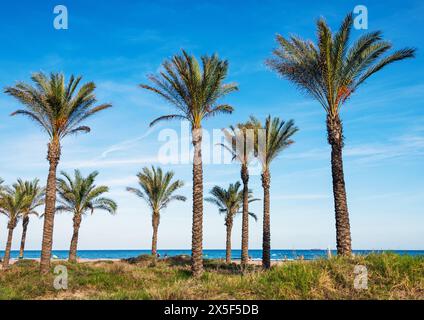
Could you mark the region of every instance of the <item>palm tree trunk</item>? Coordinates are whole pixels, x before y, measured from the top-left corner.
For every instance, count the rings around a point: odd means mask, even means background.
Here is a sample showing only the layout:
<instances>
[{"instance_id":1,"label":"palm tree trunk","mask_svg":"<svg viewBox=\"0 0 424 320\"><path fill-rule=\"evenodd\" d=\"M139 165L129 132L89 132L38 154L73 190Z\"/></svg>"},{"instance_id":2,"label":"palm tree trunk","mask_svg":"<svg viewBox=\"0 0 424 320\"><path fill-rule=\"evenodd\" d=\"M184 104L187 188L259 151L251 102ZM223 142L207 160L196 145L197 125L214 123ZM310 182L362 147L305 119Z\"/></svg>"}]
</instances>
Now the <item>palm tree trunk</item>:
<instances>
[{"instance_id":1,"label":"palm tree trunk","mask_svg":"<svg viewBox=\"0 0 424 320\"><path fill-rule=\"evenodd\" d=\"M25 215L22 221L22 232L21 243L20 248L19 259L23 259L26 239L27 228L29 223L29 216L27 215Z\"/></svg>"},{"instance_id":2,"label":"palm tree trunk","mask_svg":"<svg viewBox=\"0 0 424 320\"><path fill-rule=\"evenodd\" d=\"M57 138L49 142L48 150L48 154L47 158L49 162L49 170L46 188L45 204L44 223L43 228L42 249L40 263L40 272L44 274L48 273L50 269L51 256L53 237L53 230L56 199L56 175L57 167L60 157L60 144Z\"/></svg>"},{"instance_id":3,"label":"palm tree trunk","mask_svg":"<svg viewBox=\"0 0 424 320\"><path fill-rule=\"evenodd\" d=\"M269 192L270 186L270 173L267 168L262 174L262 184L264 193L263 208L264 213L263 220L263 248L262 265L264 269L268 269L271 267L270 254L271 247L270 224L270 190Z\"/></svg>"},{"instance_id":4,"label":"palm tree trunk","mask_svg":"<svg viewBox=\"0 0 424 320\"><path fill-rule=\"evenodd\" d=\"M203 273L202 243L203 237L203 178L202 155L201 151L202 135L201 128L195 129L192 130L192 136L194 149L193 174L193 211L192 234L192 256L191 267L193 276L198 277Z\"/></svg>"},{"instance_id":5,"label":"palm tree trunk","mask_svg":"<svg viewBox=\"0 0 424 320\"><path fill-rule=\"evenodd\" d=\"M226 222L226 262L228 264L232 263L231 262L231 240L232 228L233 224L231 220L229 218Z\"/></svg>"},{"instance_id":6,"label":"palm tree trunk","mask_svg":"<svg viewBox=\"0 0 424 320\"><path fill-rule=\"evenodd\" d=\"M242 250L241 257L241 266L244 267L248 264L249 257L248 253L249 231L249 207L248 209L249 201L248 197L249 193L248 185L249 177L248 168L246 164L242 164L241 171L241 177L243 184L243 201L242 224L242 242L241 246Z\"/></svg>"},{"instance_id":7,"label":"palm tree trunk","mask_svg":"<svg viewBox=\"0 0 424 320\"><path fill-rule=\"evenodd\" d=\"M153 232L152 241L152 254L155 258L157 255L157 249L158 233L158 229L160 218L159 212L153 212L152 221Z\"/></svg>"},{"instance_id":8,"label":"palm tree trunk","mask_svg":"<svg viewBox=\"0 0 424 320\"><path fill-rule=\"evenodd\" d=\"M13 232L14 228L8 226L8 234L6 246L5 250L5 254L3 260L3 268L6 269L9 267L10 254L13 237Z\"/></svg>"},{"instance_id":9,"label":"palm tree trunk","mask_svg":"<svg viewBox=\"0 0 424 320\"><path fill-rule=\"evenodd\" d=\"M327 121L328 141L332 149L331 155L332 175L333 189L336 224L336 231L337 251L339 255L350 255L352 251L351 246L351 236L349 218L345 185L342 154L343 142L343 135L342 122L338 116L334 117L328 116Z\"/></svg>"},{"instance_id":10,"label":"palm tree trunk","mask_svg":"<svg viewBox=\"0 0 424 320\"><path fill-rule=\"evenodd\" d=\"M77 250L78 242L79 232L81 221L82 218L80 214L75 214L73 220L73 235L71 241L69 255L69 262L73 262L73 263L77 262Z\"/></svg>"}]
</instances>

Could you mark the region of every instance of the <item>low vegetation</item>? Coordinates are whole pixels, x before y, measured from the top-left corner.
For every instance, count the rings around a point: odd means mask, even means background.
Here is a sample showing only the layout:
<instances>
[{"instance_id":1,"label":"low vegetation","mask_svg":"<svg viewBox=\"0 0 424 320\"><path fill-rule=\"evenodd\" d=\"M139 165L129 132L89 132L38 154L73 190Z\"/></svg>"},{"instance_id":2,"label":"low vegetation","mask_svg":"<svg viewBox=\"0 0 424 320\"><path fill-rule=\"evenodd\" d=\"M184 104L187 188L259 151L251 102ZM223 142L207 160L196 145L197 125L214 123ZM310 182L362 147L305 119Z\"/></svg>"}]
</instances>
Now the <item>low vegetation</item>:
<instances>
[{"instance_id":1,"label":"low vegetation","mask_svg":"<svg viewBox=\"0 0 424 320\"><path fill-rule=\"evenodd\" d=\"M242 274L239 265L235 264L228 265L216 260L205 260L205 273L197 279L190 276L190 258L182 256L157 260L149 255L117 262L109 261L82 263L54 262L53 267L57 264L63 264L68 268L68 290L57 290L53 288L54 274L40 276L38 262L27 260L19 261L7 270L0 273L0 299L424 299L424 257L403 256L392 254L374 254L352 258L340 257L310 261L299 261L287 262L264 272L261 267L251 266ZM368 289L357 290L354 286L355 274L354 270L357 265L366 266L368 274Z\"/></svg>"}]
</instances>

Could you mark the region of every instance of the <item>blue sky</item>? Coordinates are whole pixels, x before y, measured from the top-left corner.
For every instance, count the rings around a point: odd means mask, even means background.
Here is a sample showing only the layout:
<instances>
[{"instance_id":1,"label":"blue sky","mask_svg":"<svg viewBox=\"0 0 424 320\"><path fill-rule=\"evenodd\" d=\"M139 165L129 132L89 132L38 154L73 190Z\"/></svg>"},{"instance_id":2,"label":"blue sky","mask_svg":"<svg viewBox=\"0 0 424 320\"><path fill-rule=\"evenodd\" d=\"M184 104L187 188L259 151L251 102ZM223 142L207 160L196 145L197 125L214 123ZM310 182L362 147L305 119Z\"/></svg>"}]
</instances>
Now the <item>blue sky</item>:
<instances>
[{"instance_id":1,"label":"blue sky","mask_svg":"<svg viewBox=\"0 0 424 320\"><path fill-rule=\"evenodd\" d=\"M367 5L370 30L383 30L386 39L393 41L396 48L407 46L424 48L422 14L424 7L423 1L230 1L103 1L69 1L23 1L4 4L1 11L0 86L4 87L20 80L29 81L30 73L38 71L60 71L83 75L86 81L96 81L99 102L111 102L114 107L88 122L92 129L91 134L65 138L59 170L69 171L79 167L85 174L99 169L99 182L111 186L111 196L119 203L119 213L113 217L99 211L83 221L80 233L80 249L138 249L150 247L151 235L150 212L143 202L125 191L125 186L135 186L135 174L144 166L154 163L161 145L158 135L162 128L180 129L180 122L168 123L148 132L148 123L156 117L170 112L172 108L154 96L136 87L147 80L146 75L158 70L162 61L183 48L196 55L216 53L230 62L228 82L238 82L240 90L225 100L236 108L233 116L221 115L204 123L207 130L217 129L245 120L251 113L262 119L269 113L287 119L293 118L300 129L295 137L296 143L273 163L271 193L272 248L335 248L335 233L329 160L330 150L326 142L325 115L318 103L302 95L289 83L268 70L263 63L275 46L275 34L296 34L306 38L315 38L315 19L323 15L335 30L346 14L359 4ZM393 65L372 78L355 94L342 111L346 139L345 170L354 249L424 249L424 189L423 185L424 125L423 100L424 96L423 59L419 49L416 59ZM27 119L8 116L20 106L11 98L0 93L0 134L3 152L0 157L0 175L10 184L18 177L29 179L36 177L45 182L48 165L46 158L47 135ZM191 241L191 200L184 204L174 203L163 213L159 230L159 248L189 248ZM211 204L204 204L204 248L223 248L225 240L224 219ZM204 167L205 194L215 184L226 185L239 179L239 165L210 165ZM55 220L54 249L68 249L72 230L71 215L61 213ZM53 29L53 7L58 4L66 4L69 14L69 30ZM187 183L181 192L191 198L191 164L164 165ZM33 218L29 227L27 244L29 249L40 249L43 221ZM250 247L261 248L262 220L251 223ZM240 248L240 216L234 225L233 248ZM252 176L251 185L256 197L261 197L260 176ZM0 243L5 244L6 220L0 216ZM16 229L13 248L18 248L21 226ZM252 210L261 216L261 202L252 205ZM358 36L364 31L353 30L353 38Z\"/></svg>"}]
</instances>

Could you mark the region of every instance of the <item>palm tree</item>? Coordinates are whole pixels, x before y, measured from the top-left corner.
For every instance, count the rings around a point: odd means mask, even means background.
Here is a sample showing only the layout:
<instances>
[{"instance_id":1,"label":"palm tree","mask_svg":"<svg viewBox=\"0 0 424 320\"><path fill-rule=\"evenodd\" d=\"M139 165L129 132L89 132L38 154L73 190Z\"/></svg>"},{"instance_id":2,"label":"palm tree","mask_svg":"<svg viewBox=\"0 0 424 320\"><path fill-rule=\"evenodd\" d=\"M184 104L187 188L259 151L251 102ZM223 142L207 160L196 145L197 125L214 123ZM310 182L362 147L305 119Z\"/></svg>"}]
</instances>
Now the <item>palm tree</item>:
<instances>
[{"instance_id":1,"label":"palm tree","mask_svg":"<svg viewBox=\"0 0 424 320\"><path fill-rule=\"evenodd\" d=\"M35 179L32 181L24 181L19 178L16 187L22 190L25 195L25 204L22 215L22 233L20 251L19 255L19 259L23 259L25 246L26 237L27 229L29 222L31 214L38 216L38 213L35 211L38 206L44 205L45 199L45 188L39 186L39 180Z\"/></svg>"},{"instance_id":2,"label":"palm tree","mask_svg":"<svg viewBox=\"0 0 424 320\"><path fill-rule=\"evenodd\" d=\"M230 105L217 103L221 98L238 89L235 84L224 84L228 69L228 62L219 59L217 55L201 57L202 67L194 56L189 55L183 50L181 55L174 56L170 61L166 60L162 65L164 69L159 75L151 75L149 78L153 85L141 85L141 87L157 94L177 109L177 113L159 117L150 124L151 126L160 121L175 119L190 121L192 133L192 143L194 148L193 171L193 211L192 234L192 259L191 268L194 276L200 276L203 271L202 251L203 233L203 172L201 146L202 140L202 121L220 113L230 113L234 110Z\"/></svg>"},{"instance_id":3,"label":"palm tree","mask_svg":"<svg viewBox=\"0 0 424 320\"><path fill-rule=\"evenodd\" d=\"M56 203L56 172L61 152L61 140L66 136L82 132L89 132L90 128L80 124L85 120L98 112L111 107L110 103L95 106L96 100L94 93L96 87L93 82L86 83L76 90L82 78L71 76L67 85L63 74L53 73L49 77L42 73L34 73L31 78L35 86L21 82L12 87L7 87L4 92L14 97L24 105L25 109L15 111L12 115L21 115L26 116L40 125L49 136L47 159L49 163L49 171L47 180L42 247L40 266L41 273L47 273L50 268L50 263L52 246L54 218Z\"/></svg>"},{"instance_id":4,"label":"palm tree","mask_svg":"<svg viewBox=\"0 0 424 320\"><path fill-rule=\"evenodd\" d=\"M249 174L248 167L250 162L254 155L254 129L247 123L242 123L235 126L230 126L229 130L224 128L223 130L227 143L231 146L221 145L232 154L233 160L238 161L241 165L241 171L240 173L243 184L243 202L242 225L241 261L241 266L244 267L247 265L249 258L248 252L249 230L249 189L248 185L249 179Z\"/></svg>"},{"instance_id":5,"label":"palm tree","mask_svg":"<svg viewBox=\"0 0 424 320\"><path fill-rule=\"evenodd\" d=\"M117 204L111 199L103 197L103 194L109 192L109 188L106 186L96 186L94 183L98 174L97 170L91 173L86 177L83 177L79 170L74 170L74 178L73 178L65 172L61 172L62 178L57 178L57 188L59 197L58 202L59 204L56 209L57 212L71 212L73 215L73 232L69 254L69 262L76 262L79 231L83 215L89 213L93 214L95 210L104 210L111 214L115 214L117 209Z\"/></svg>"},{"instance_id":6,"label":"palm tree","mask_svg":"<svg viewBox=\"0 0 424 320\"><path fill-rule=\"evenodd\" d=\"M230 184L227 190L219 186L214 186L210 192L211 197L205 198L205 200L216 205L217 205L220 214L225 214L226 238L226 263L231 263L231 237L234 217L239 213L243 203L244 195L243 190L240 190L241 185L239 181L234 184ZM252 191L248 189L248 203L256 201L260 199L252 199ZM248 215L252 216L256 220L258 219L254 213L248 212Z\"/></svg>"},{"instance_id":7,"label":"palm tree","mask_svg":"<svg viewBox=\"0 0 424 320\"><path fill-rule=\"evenodd\" d=\"M13 238L13 232L24 210L25 204L25 193L17 186L15 184L13 188L6 188L2 195L0 199L0 212L8 217L8 222L7 226L8 230L8 234L4 257L3 262L3 268L8 268L9 264L11 247Z\"/></svg>"},{"instance_id":8,"label":"palm tree","mask_svg":"<svg viewBox=\"0 0 424 320\"><path fill-rule=\"evenodd\" d=\"M344 141L342 122L340 118L340 110L342 106L358 88L362 84L371 76L389 64L408 58L414 57L415 49L407 48L385 55L392 47L391 43L383 40L381 31L364 34L355 42L351 46L349 42L353 19L352 14L348 14L338 31L334 35L324 19L319 19L317 23L318 40L316 44L309 40L304 40L294 36L288 39L277 35L278 48L274 52L274 57L266 62L270 67L281 75L295 84L302 90L319 102L327 114L327 132L328 142L331 146L331 160L335 211L338 255L351 255L351 235L343 169L342 152Z\"/></svg>"},{"instance_id":9,"label":"palm tree","mask_svg":"<svg viewBox=\"0 0 424 320\"><path fill-rule=\"evenodd\" d=\"M186 197L179 195L175 195L173 194L185 184L180 180L173 181L174 172L170 171L164 173L160 167L156 168L152 166L151 170L146 167L142 169L142 171L137 174L140 189L129 187L125 188L129 191L133 193L147 202L152 211L152 225L153 229L152 244L152 255L156 257L157 251L158 228L160 221L160 212L167 207L169 203L175 200L182 201L186 201Z\"/></svg>"},{"instance_id":10,"label":"palm tree","mask_svg":"<svg viewBox=\"0 0 424 320\"><path fill-rule=\"evenodd\" d=\"M261 174L262 185L264 192L264 201L263 232L263 251L262 264L265 269L269 269L271 265L270 256L271 247L270 224L270 181L271 177L270 170L270 166L273 160L284 150L294 142L291 138L298 130L293 120L285 121L281 120L277 117L268 116L263 126L258 119L251 117L250 123L257 129L255 149L258 158L262 165L262 176Z\"/></svg>"}]
</instances>

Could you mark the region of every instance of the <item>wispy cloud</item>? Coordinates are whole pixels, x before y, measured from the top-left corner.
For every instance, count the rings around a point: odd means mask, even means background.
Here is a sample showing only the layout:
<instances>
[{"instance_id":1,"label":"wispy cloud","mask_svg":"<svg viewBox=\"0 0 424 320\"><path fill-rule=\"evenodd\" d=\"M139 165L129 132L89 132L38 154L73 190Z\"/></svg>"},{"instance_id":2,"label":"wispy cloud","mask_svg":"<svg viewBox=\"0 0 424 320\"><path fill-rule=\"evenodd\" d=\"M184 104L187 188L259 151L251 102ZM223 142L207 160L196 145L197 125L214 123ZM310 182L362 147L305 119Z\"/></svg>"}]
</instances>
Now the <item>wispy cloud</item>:
<instances>
[{"instance_id":1,"label":"wispy cloud","mask_svg":"<svg viewBox=\"0 0 424 320\"><path fill-rule=\"evenodd\" d=\"M346 157L351 158L361 163L369 163L396 158L407 157L410 159L414 156L420 156L424 155L424 136L406 135L401 137L389 140L389 143L383 144L365 144L346 148L345 153Z\"/></svg>"},{"instance_id":2,"label":"wispy cloud","mask_svg":"<svg viewBox=\"0 0 424 320\"><path fill-rule=\"evenodd\" d=\"M417 134L406 134L400 137L390 139L385 143L371 143L359 144L351 146L346 146L344 150L344 155L347 160L357 161L363 163L379 162L380 161L393 158L420 156L424 154L424 136ZM322 147L300 152L294 152L285 154L283 158L294 160L314 159L315 160L326 159L330 156L329 147Z\"/></svg>"},{"instance_id":3,"label":"wispy cloud","mask_svg":"<svg viewBox=\"0 0 424 320\"><path fill-rule=\"evenodd\" d=\"M109 155L117 151L124 151L132 148L138 145L141 141L142 140L149 136L155 129L153 128L149 128L149 130L144 134L140 136L133 139L123 140L125 141L120 142L109 147L104 151L102 152L101 157L101 158L105 158Z\"/></svg>"}]
</instances>

